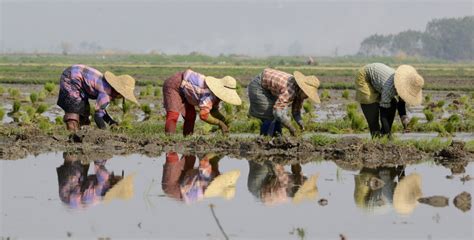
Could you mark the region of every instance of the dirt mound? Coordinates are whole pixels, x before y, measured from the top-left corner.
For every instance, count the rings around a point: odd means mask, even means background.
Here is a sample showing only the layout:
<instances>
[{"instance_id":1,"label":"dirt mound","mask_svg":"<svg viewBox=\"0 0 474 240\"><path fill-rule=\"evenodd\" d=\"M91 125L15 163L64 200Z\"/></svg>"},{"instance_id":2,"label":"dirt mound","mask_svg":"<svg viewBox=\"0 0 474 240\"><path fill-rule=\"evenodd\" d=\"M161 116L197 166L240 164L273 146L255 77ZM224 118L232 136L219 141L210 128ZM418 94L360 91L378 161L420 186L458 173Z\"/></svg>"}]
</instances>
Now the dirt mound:
<instances>
[{"instance_id":1,"label":"dirt mound","mask_svg":"<svg viewBox=\"0 0 474 240\"><path fill-rule=\"evenodd\" d=\"M402 146L391 143L382 144L382 143L366 141L364 139L354 138L345 138L327 148L323 148L322 151L325 159L335 160L339 164L351 170L358 170L363 166L367 167L388 166L393 166L414 163L422 160L425 154L414 147Z\"/></svg>"},{"instance_id":2,"label":"dirt mound","mask_svg":"<svg viewBox=\"0 0 474 240\"><path fill-rule=\"evenodd\" d=\"M443 149L434 155L440 158L449 159L461 159L465 158L467 154L464 148L466 143L458 141L453 141L447 148Z\"/></svg>"}]
</instances>

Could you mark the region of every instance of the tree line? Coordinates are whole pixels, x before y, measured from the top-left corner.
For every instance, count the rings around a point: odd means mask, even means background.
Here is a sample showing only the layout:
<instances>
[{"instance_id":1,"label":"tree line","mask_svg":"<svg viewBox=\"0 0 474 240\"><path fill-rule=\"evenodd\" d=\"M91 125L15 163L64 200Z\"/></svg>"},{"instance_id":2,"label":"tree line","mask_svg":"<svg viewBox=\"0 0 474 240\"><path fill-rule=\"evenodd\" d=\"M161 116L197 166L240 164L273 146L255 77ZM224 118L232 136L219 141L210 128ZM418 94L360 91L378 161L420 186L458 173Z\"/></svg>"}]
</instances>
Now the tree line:
<instances>
[{"instance_id":1,"label":"tree line","mask_svg":"<svg viewBox=\"0 0 474 240\"><path fill-rule=\"evenodd\" d=\"M474 16L467 16L459 18L451 18L435 19L429 22L423 32L419 31L409 30L394 34L385 35L375 34L364 39L361 43L358 55L367 56L418 56L430 58L434 58L457 61L458 60L474 60Z\"/></svg>"}]
</instances>

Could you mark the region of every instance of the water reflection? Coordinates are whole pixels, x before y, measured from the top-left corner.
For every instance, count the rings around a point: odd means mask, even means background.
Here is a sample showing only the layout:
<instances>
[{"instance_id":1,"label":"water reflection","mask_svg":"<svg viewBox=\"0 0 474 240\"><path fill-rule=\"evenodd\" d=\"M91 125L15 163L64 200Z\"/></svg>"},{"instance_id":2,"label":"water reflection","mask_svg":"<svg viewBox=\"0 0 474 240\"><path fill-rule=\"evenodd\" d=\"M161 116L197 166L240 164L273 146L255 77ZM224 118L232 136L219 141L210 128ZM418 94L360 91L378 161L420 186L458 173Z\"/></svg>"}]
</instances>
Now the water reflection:
<instances>
[{"instance_id":1,"label":"water reflection","mask_svg":"<svg viewBox=\"0 0 474 240\"><path fill-rule=\"evenodd\" d=\"M381 214L390 211L393 205L393 207L398 214L409 215L415 208L417 204L417 200L422 196L421 189L421 176L415 173L405 176L405 166L399 166L397 167L381 167L374 169L368 168L364 168L360 170L359 174L355 176L354 200L357 207L366 210L371 213Z\"/></svg>"},{"instance_id":2,"label":"water reflection","mask_svg":"<svg viewBox=\"0 0 474 240\"><path fill-rule=\"evenodd\" d=\"M235 170L221 174L219 170L219 162L223 156L213 153L209 153L200 158L197 168L195 166L198 156L184 154L180 158L176 152L167 152L166 159L163 167L162 184L162 188L166 195L172 198L189 204L206 198L215 197L221 197L227 199L232 199L235 195L235 185L240 175L240 170Z\"/></svg>"},{"instance_id":3,"label":"water reflection","mask_svg":"<svg viewBox=\"0 0 474 240\"><path fill-rule=\"evenodd\" d=\"M318 192L316 185L317 175L311 176L309 180L302 172L302 169L300 164L291 165L291 172L285 171L284 167L285 166L268 161L260 163L249 161L249 173L247 183L248 189L252 194L255 197L261 201L266 205L275 205L287 202L292 197L294 203L298 203L306 199L313 200L317 198Z\"/></svg>"},{"instance_id":4,"label":"water reflection","mask_svg":"<svg viewBox=\"0 0 474 240\"><path fill-rule=\"evenodd\" d=\"M75 209L97 205L102 200L109 201L113 199L130 199L133 195L133 174L124 178L124 172L119 176L115 175L113 171L109 172L105 166L107 160L96 160L92 163L81 163L86 161L80 161L86 159L81 159L80 155L69 153L63 153L64 163L56 169L58 178L59 192L59 196L62 202ZM92 165L95 174L88 175L89 169Z\"/></svg>"}]
</instances>

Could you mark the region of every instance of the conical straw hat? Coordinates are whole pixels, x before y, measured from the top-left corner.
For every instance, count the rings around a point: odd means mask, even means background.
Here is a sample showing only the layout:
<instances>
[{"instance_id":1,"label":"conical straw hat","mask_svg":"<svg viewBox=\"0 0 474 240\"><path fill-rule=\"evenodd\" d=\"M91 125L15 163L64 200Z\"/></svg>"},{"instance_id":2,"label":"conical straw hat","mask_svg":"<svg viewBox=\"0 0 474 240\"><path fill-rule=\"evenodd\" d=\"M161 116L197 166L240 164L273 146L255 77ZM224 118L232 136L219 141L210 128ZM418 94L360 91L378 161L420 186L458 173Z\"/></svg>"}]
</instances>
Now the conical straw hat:
<instances>
[{"instance_id":1,"label":"conical straw hat","mask_svg":"<svg viewBox=\"0 0 474 240\"><path fill-rule=\"evenodd\" d=\"M106 81L120 94L126 99L138 104L138 102L134 94L135 83L135 79L128 75L124 75L116 76L112 73L108 71L106 71L104 75Z\"/></svg>"},{"instance_id":2,"label":"conical straw hat","mask_svg":"<svg viewBox=\"0 0 474 240\"><path fill-rule=\"evenodd\" d=\"M205 76L205 81L210 90L220 99L223 101L233 105L241 105L242 103L241 99L237 93L236 88L237 86L236 81L233 77L229 76L225 76L224 78L219 79L211 76L207 76L206 78Z\"/></svg>"},{"instance_id":3,"label":"conical straw hat","mask_svg":"<svg viewBox=\"0 0 474 240\"><path fill-rule=\"evenodd\" d=\"M409 65L402 65L397 68L395 72L394 83L396 90L399 96L409 105L420 105L422 101L422 90L424 83L423 77L418 74L415 68Z\"/></svg>"},{"instance_id":4,"label":"conical straw hat","mask_svg":"<svg viewBox=\"0 0 474 240\"><path fill-rule=\"evenodd\" d=\"M220 175L213 179L212 181L205 191L204 196L206 198L218 197L222 197L227 200L232 199L235 195L235 186L238 179L240 175L240 170L233 170Z\"/></svg>"},{"instance_id":5,"label":"conical straw hat","mask_svg":"<svg viewBox=\"0 0 474 240\"><path fill-rule=\"evenodd\" d=\"M296 71L293 74L293 75L298 85L308 97L311 100L315 103L320 103L320 99L317 91L318 87L319 89L320 83L319 79L315 76L306 76L301 73L302 72Z\"/></svg>"},{"instance_id":6,"label":"conical straw hat","mask_svg":"<svg viewBox=\"0 0 474 240\"><path fill-rule=\"evenodd\" d=\"M116 199L127 200L132 198L134 194L134 187L133 182L135 173L127 176L112 187L105 195L103 200L106 202L110 202L111 200Z\"/></svg>"},{"instance_id":7,"label":"conical straw hat","mask_svg":"<svg viewBox=\"0 0 474 240\"><path fill-rule=\"evenodd\" d=\"M315 200L318 196L319 194L318 189L316 184L319 176L319 174L315 175L312 175L298 190L295 194L295 195L292 201L293 203L298 204L305 200L306 199L311 200Z\"/></svg>"},{"instance_id":8,"label":"conical straw hat","mask_svg":"<svg viewBox=\"0 0 474 240\"><path fill-rule=\"evenodd\" d=\"M409 215L413 211L416 206L418 202L417 200L422 196L421 185L421 175L414 173L405 177L400 181L395 189L393 199L393 204L395 209L397 213L405 215Z\"/></svg>"}]
</instances>

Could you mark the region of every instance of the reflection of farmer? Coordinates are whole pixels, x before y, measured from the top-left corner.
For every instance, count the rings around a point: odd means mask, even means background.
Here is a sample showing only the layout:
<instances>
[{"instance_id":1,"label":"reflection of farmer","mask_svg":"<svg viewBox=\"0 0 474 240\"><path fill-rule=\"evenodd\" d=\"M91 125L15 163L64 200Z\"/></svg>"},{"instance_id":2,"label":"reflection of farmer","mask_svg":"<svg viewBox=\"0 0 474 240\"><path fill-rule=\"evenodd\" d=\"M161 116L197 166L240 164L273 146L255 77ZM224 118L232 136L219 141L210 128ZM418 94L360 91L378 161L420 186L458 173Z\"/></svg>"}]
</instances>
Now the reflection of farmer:
<instances>
[{"instance_id":1,"label":"reflection of farmer","mask_svg":"<svg viewBox=\"0 0 474 240\"><path fill-rule=\"evenodd\" d=\"M288 108L291 107L291 112L294 119L302 130L304 130L303 121L301 115L301 110L304 100L309 97L309 99L316 103L320 102L317 92L319 85L319 80L314 76L305 76L299 72L294 72L293 75L277 70L266 68L263 72L255 77L248 86L248 92L250 103L249 115L258 118L262 120L260 131L260 135L281 135L282 130L282 126L287 127L292 136L296 135L296 129L292 126L290 118L287 115Z\"/></svg>"},{"instance_id":2,"label":"reflection of farmer","mask_svg":"<svg viewBox=\"0 0 474 240\"><path fill-rule=\"evenodd\" d=\"M275 164L269 161L266 161L261 164L253 161L249 161L248 189L255 197L261 200L264 204L273 205L286 202L290 198L302 195L299 191L306 182L308 177L302 176L301 167L298 163L291 166L291 173L285 171L283 165L279 164ZM314 180L313 192L311 194L305 187L305 194L311 198L315 197L315 191L316 184ZM299 198L296 202L300 201L306 196L297 197Z\"/></svg>"},{"instance_id":3,"label":"reflection of farmer","mask_svg":"<svg viewBox=\"0 0 474 240\"><path fill-rule=\"evenodd\" d=\"M405 177L404 167L400 166L401 167L380 167L375 169L363 168L358 175L355 176L355 180L354 199L357 206L370 212L378 213L382 213L390 209L392 204L397 212L401 214L409 214L414 209L417 198L421 197L421 179L416 173Z\"/></svg>"},{"instance_id":4,"label":"reflection of farmer","mask_svg":"<svg viewBox=\"0 0 474 240\"><path fill-rule=\"evenodd\" d=\"M170 152L166 154L166 161L163 167L162 188L165 193L170 197L189 203L201 200L205 197L221 196L225 198L231 198L233 195L229 197L229 194L234 194L228 188L235 184L239 174L237 174L232 171L221 175L218 168L219 168L218 163L220 161L221 157L215 154L207 154L199 161L199 165L196 169L194 166L197 158L193 155L183 155L180 160L176 152ZM227 185L221 181L229 183ZM216 186L211 187L212 183ZM207 192L211 190L210 194Z\"/></svg>"},{"instance_id":5,"label":"reflection of farmer","mask_svg":"<svg viewBox=\"0 0 474 240\"><path fill-rule=\"evenodd\" d=\"M373 63L366 65L360 69L355 81L356 87L356 99L361 105L362 110L368 123L372 137L376 137L382 135L390 135L393 122L395 117L395 113L397 108L403 125L406 130L409 122L406 112L405 103L412 105L417 105L421 104L422 98L422 88L424 84L424 80L417 72L414 68L408 65L401 65L396 70L382 63ZM397 102L396 96L400 97Z\"/></svg>"},{"instance_id":6,"label":"reflection of farmer","mask_svg":"<svg viewBox=\"0 0 474 240\"><path fill-rule=\"evenodd\" d=\"M223 133L227 133L229 129L228 120L219 111L219 104L221 100L233 105L241 105L241 100L236 91L236 80L229 76L219 79L213 77L205 76L189 69L183 72L179 72L169 78L165 81L163 86L164 102L164 107L166 110L166 119L165 130L168 134L176 132L176 126L180 113L184 119L184 125L183 134L188 135L193 134L196 115L195 105L199 107L199 115L200 119L210 124L219 126Z\"/></svg>"},{"instance_id":7,"label":"reflection of farmer","mask_svg":"<svg viewBox=\"0 0 474 240\"><path fill-rule=\"evenodd\" d=\"M110 72L105 72L104 75L96 69L83 65L74 65L64 70L60 79L60 90L57 103L65 112L64 119L68 130L73 131L79 130L80 126L90 124L89 116L90 110L88 99L96 99L94 119L98 127L102 129L106 128L106 123L112 125L117 123L111 118L106 109L110 102L116 98L122 97L135 103L137 103L134 93L135 81L131 76L127 75L116 76Z\"/></svg>"},{"instance_id":8,"label":"reflection of farmer","mask_svg":"<svg viewBox=\"0 0 474 240\"><path fill-rule=\"evenodd\" d=\"M96 205L109 190L118 182L124 177L122 176L115 176L113 172L111 174L105 167L106 160L94 161L94 167L95 175L87 175L89 164L81 164L76 155L64 153L64 163L57 170L59 189L59 196L62 202L63 202L74 208L86 207L90 205Z\"/></svg>"}]
</instances>

